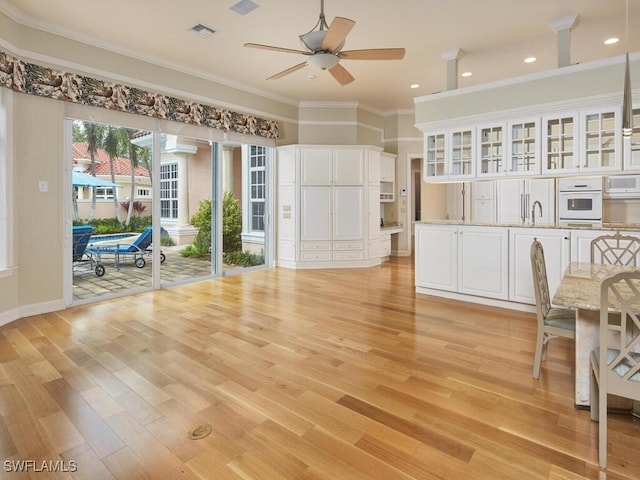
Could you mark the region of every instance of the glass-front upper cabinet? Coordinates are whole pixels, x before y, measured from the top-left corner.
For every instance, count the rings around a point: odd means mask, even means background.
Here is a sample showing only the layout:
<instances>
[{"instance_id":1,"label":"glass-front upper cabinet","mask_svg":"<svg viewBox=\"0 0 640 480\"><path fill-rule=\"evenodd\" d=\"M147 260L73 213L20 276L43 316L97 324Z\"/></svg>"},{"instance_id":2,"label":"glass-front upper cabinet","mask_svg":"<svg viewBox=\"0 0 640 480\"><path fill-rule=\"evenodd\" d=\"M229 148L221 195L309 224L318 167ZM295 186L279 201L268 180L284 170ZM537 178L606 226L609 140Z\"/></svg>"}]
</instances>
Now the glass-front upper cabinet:
<instances>
[{"instance_id":1,"label":"glass-front upper cabinet","mask_svg":"<svg viewBox=\"0 0 640 480\"><path fill-rule=\"evenodd\" d=\"M624 145L624 152L623 156L624 162L624 170L633 170L637 171L640 170L640 108L638 109L634 109L632 113L632 122L633 128L631 136L626 139L623 139Z\"/></svg>"},{"instance_id":2,"label":"glass-front upper cabinet","mask_svg":"<svg viewBox=\"0 0 640 480\"><path fill-rule=\"evenodd\" d=\"M477 126L478 146L477 150L478 154L478 177L492 177L504 175L505 171L505 143L504 139L505 123L497 123L488 125L481 125Z\"/></svg>"},{"instance_id":3,"label":"glass-front upper cabinet","mask_svg":"<svg viewBox=\"0 0 640 480\"><path fill-rule=\"evenodd\" d=\"M449 155L446 159L448 165L447 172L449 178L454 178L459 179L466 178L470 178L475 175L474 162L474 127L456 129L449 131Z\"/></svg>"},{"instance_id":4,"label":"glass-front upper cabinet","mask_svg":"<svg viewBox=\"0 0 640 480\"><path fill-rule=\"evenodd\" d=\"M569 114L544 117L542 122L543 144L543 154L542 169L543 173L554 173L577 172L579 167L577 161L577 148L579 143L578 130L578 114Z\"/></svg>"},{"instance_id":5,"label":"glass-front upper cabinet","mask_svg":"<svg viewBox=\"0 0 640 480\"><path fill-rule=\"evenodd\" d=\"M540 118L527 119L529 120L510 122L508 128L508 150L507 175L533 175L541 173L540 130Z\"/></svg>"},{"instance_id":6,"label":"glass-front upper cabinet","mask_svg":"<svg viewBox=\"0 0 640 480\"><path fill-rule=\"evenodd\" d=\"M446 175L445 165L446 133L445 131L425 134L425 152L423 161L424 163L424 177L425 181L432 181L436 179L443 179Z\"/></svg>"},{"instance_id":7,"label":"glass-front upper cabinet","mask_svg":"<svg viewBox=\"0 0 640 480\"><path fill-rule=\"evenodd\" d=\"M618 108L607 108L600 110L581 113L581 151L579 164L580 172L591 171L598 171L619 170L621 166L621 125L619 125L620 114Z\"/></svg>"}]
</instances>

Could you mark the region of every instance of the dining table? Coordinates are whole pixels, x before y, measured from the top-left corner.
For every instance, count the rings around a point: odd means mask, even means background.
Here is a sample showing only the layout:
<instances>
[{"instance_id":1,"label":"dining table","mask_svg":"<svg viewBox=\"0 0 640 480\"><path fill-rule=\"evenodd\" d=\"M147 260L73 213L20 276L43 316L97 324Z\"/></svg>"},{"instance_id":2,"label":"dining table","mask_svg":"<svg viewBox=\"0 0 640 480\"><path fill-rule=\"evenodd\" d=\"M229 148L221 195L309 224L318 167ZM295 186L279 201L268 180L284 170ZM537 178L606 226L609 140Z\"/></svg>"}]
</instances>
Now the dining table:
<instances>
[{"instance_id":1,"label":"dining table","mask_svg":"<svg viewBox=\"0 0 640 480\"><path fill-rule=\"evenodd\" d=\"M604 279L621 272L638 270L638 267L584 262L571 262L566 269L554 294L552 301L554 305L570 308L576 310L575 355L575 406L587 408L590 404L590 378L591 374L590 357L591 351L599 346L600 311L601 297L601 284ZM619 398L610 400L610 408L626 409L631 407L627 401ZM620 312L619 307L611 300L607 309L611 313Z\"/></svg>"}]
</instances>

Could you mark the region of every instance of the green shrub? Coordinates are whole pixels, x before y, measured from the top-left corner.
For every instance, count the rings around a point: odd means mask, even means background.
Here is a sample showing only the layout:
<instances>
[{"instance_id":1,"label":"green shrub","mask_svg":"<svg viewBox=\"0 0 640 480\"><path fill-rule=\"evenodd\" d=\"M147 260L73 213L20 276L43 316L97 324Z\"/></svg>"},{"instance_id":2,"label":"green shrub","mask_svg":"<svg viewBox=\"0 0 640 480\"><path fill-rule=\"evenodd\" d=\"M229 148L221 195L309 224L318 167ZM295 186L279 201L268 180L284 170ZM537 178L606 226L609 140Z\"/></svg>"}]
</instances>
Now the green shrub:
<instances>
[{"instance_id":1,"label":"green shrub","mask_svg":"<svg viewBox=\"0 0 640 480\"><path fill-rule=\"evenodd\" d=\"M240 252L242 249L241 233L242 229L242 217L240 205L231 192L224 192L223 197L223 252Z\"/></svg>"},{"instance_id":2,"label":"green shrub","mask_svg":"<svg viewBox=\"0 0 640 480\"><path fill-rule=\"evenodd\" d=\"M247 267L259 265L264 265L264 255L260 254L253 253L248 251L243 252L241 251L236 251L234 252L226 252L224 256L224 260L226 264L231 265L235 265L243 267Z\"/></svg>"}]
</instances>

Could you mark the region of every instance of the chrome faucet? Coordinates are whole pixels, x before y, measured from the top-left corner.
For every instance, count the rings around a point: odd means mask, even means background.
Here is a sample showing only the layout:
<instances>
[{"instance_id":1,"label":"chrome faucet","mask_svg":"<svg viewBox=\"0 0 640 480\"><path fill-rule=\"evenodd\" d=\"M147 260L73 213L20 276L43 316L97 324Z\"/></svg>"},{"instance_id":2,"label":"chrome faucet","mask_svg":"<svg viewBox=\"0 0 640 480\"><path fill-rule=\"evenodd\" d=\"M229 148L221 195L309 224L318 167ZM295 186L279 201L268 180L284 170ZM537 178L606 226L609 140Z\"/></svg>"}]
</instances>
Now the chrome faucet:
<instances>
[{"instance_id":1,"label":"chrome faucet","mask_svg":"<svg viewBox=\"0 0 640 480\"><path fill-rule=\"evenodd\" d=\"M542 217L542 206L540 202L540 201L537 200L533 202L531 216L531 222L532 226L535 225L535 209L536 205L539 207L540 217Z\"/></svg>"}]
</instances>

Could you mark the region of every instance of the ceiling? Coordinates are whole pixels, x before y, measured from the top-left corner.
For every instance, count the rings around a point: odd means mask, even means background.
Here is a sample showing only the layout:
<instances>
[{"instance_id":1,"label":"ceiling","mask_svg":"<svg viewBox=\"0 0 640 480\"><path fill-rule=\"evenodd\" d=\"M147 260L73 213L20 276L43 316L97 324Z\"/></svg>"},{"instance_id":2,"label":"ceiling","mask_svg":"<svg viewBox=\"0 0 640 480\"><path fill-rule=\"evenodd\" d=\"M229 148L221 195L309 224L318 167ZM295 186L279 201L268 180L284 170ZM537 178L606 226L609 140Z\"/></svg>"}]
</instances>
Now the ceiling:
<instances>
[{"instance_id":1,"label":"ceiling","mask_svg":"<svg viewBox=\"0 0 640 480\"><path fill-rule=\"evenodd\" d=\"M441 54L461 49L463 54L458 63L458 72L471 71L473 76L458 79L458 87L464 87L557 68L557 35L551 24L555 20L578 14L578 20L571 33L571 63L581 63L640 51L640 32L632 26L640 24L640 0L629 0L630 39L625 38L625 0L428 0L325 0L325 13L328 24L337 15L357 21L346 40L345 50L373 48L405 47L405 59L384 61L342 60L341 64L355 77L355 82L341 87L329 73L308 66L278 80L265 80L270 76L303 61L302 55L245 48L243 44L253 42L300 50L299 36L315 27L320 11L320 0L254 0L260 7L243 16L230 9L238 0L130 0L0 0L0 10L17 22L207 78L287 102L355 102L381 112L414 109L413 98L447 89L447 64ZM203 24L217 31L206 39L190 31L195 24ZM603 40L618 35L620 42L611 46L604 45ZM535 63L525 64L522 59L531 55L538 57ZM419 84L419 88L409 89L410 84Z\"/></svg>"}]
</instances>

